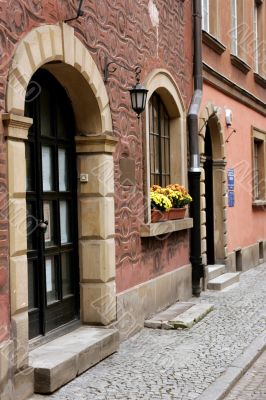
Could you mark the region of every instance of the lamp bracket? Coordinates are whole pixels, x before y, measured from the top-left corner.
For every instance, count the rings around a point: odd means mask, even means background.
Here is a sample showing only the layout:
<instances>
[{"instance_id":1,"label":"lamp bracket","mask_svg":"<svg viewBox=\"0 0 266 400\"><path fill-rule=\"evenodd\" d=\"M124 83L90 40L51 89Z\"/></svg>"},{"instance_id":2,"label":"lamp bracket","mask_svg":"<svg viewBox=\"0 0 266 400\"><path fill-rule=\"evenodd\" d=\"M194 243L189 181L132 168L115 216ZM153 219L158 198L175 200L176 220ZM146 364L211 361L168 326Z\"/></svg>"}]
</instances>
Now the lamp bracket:
<instances>
[{"instance_id":1,"label":"lamp bracket","mask_svg":"<svg viewBox=\"0 0 266 400\"><path fill-rule=\"evenodd\" d=\"M232 135L232 134L237 132L236 129L232 129L231 133L230 133L225 141L225 143L228 143L230 138Z\"/></svg>"},{"instance_id":2,"label":"lamp bracket","mask_svg":"<svg viewBox=\"0 0 266 400\"><path fill-rule=\"evenodd\" d=\"M132 72L133 72L134 70L137 84L140 82L140 78L141 70L140 66L137 66L134 68L129 67L124 64L119 63L113 60L108 61L107 57L105 57L105 64L103 74L104 72L104 82L108 82L107 81L109 77L109 74L115 72L117 69L118 68L114 66L110 68L111 65L115 65L125 69L126 70Z\"/></svg>"},{"instance_id":3,"label":"lamp bracket","mask_svg":"<svg viewBox=\"0 0 266 400\"><path fill-rule=\"evenodd\" d=\"M82 7L84 0L80 0L78 9L76 17L71 18L63 21L66 23L77 19L79 18L79 17L84 15L84 10L83 12Z\"/></svg>"}]
</instances>

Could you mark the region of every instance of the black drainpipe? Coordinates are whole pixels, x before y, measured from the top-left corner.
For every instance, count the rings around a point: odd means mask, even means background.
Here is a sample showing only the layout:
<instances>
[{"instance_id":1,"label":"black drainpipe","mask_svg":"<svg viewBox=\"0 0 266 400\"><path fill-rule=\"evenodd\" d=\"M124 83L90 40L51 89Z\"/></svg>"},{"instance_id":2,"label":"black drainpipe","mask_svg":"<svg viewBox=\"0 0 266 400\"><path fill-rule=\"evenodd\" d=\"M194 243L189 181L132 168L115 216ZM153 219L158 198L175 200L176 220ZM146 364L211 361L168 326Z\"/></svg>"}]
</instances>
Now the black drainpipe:
<instances>
[{"instance_id":1,"label":"black drainpipe","mask_svg":"<svg viewBox=\"0 0 266 400\"><path fill-rule=\"evenodd\" d=\"M202 71L202 29L201 22L202 18L201 7L201 0L193 0L194 49L194 92L188 114L189 145L190 159L190 163L188 175L189 181L189 190L193 200L190 205L190 214L193 219L193 228L191 229L190 248L190 259L192 266L192 294L199 297L201 292L200 279L203 275L203 266L201 254L201 231L200 208L200 175L201 177L198 138L198 118L202 97L203 84Z\"/></svg>"}]
</instances>

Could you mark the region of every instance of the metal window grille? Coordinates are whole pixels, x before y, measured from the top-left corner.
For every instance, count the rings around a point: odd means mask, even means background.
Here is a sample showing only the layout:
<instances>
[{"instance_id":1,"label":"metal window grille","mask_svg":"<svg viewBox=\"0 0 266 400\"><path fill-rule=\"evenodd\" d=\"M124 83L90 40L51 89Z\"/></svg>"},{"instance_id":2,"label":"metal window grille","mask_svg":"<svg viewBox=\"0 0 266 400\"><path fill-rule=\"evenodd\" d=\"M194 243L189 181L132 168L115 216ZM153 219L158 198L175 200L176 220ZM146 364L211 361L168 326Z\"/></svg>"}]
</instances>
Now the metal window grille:
<instances>
[{"instance_id":1,"label":"metal window grille","mask_svg":"<svg viewBox=\"0 0 266 400\"><path fill-rule=\"evenodd\" d=\"M158 184L156 185L165 186L170 184L170 118L160 97L156 92L152 96L149 102L149 133L150 155L150 175L151 185Z\"/></svg>"}]
</instances>

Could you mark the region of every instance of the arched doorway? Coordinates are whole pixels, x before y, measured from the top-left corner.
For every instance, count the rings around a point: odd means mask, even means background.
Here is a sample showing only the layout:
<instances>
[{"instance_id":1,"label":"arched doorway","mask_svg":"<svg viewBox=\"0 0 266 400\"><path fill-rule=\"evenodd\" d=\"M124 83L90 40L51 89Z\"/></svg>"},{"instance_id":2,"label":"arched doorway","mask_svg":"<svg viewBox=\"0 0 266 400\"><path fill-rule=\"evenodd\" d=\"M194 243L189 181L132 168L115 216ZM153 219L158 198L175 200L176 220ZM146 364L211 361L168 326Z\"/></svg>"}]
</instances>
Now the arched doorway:
<instances>
[{"instance_id":1,"label":"arched doorway","mask_svg":"<svg viewBox=\"0 0 266 400\"><path fill-rule=\"evenodd\" d=\"M207 124L205 135L205 147L204 151L205 155L204 169L205 175L205 189L206 211L206 250L207 264L215 264L214 234L214 216L213 193L213 170L212 147L211 136L209 127Z\"/></svg>"},{"instance_id":2,"label":"arched doorway","mask_svg":"<svg viewBox=\"0 0 266 400\"><path fill-rule=\"evenodd\" d=\"M15 369L21 369L28 365L29 323L28 304L30 300L28 294L27 231L27 219L26 206L27 202L25 145L28 141L28 132L34 120L25 116L25 105L26 91L33 75L41 68L52 74L65 90L71 100L76 122L73 148L77 161L77 209L79 269L80 304L79 308L81 323L97 325L108 325L116 319L115 252L114 231L114 175L113 154L118 140L112 135L112 121L108 97L102 77L91 55L85 46L75 35L74 29L66 24L58 25L43 25L30 31L19 43L14 55L7 82L6 113L2 114L8 156L9 236L11 321L14 335L13 339L16 364ZM85 175L85 182L80 178ZM61 332L65 329L59 329L57 333ZM47 336L48 341L52 334Z\"/></svg>"},{"instance_id":3,"label":"arched doorway","mask_svg":"<svg viewBox=\"0 0 266 400\"><path fill-rule=\"evenodd\" d=\"M39 69L33 76L28 86L29 96L26 96L25 115L33 119L33 124L29 130L28 139L26 143L26 193L27 215L27 248L28 270L29 325L29 339L48 332L77 318L78 314L78 290L79 274L77 220L77 180L75 148L75 120L70 101L64 89L48 70ZM36 93L32 100L30 93Z\"/></svg>"},{"instance_id":4,"label":"arched doorway","mask_svg":"<svg viewBox=\"0 0 266 400\"><path fill-rule=\"evenodd\" d=\"M227 206L226 187L226 163L224 147L224 137L218 109L213 104L209 103L203 110L200 117L199 136L199 146L201 157L201 164L202 170L201 177L202 181L201 190L201 223L202 255L204 265L221 264L227 264L227 215L226 210Z\"/></svg>"}]
</instances>

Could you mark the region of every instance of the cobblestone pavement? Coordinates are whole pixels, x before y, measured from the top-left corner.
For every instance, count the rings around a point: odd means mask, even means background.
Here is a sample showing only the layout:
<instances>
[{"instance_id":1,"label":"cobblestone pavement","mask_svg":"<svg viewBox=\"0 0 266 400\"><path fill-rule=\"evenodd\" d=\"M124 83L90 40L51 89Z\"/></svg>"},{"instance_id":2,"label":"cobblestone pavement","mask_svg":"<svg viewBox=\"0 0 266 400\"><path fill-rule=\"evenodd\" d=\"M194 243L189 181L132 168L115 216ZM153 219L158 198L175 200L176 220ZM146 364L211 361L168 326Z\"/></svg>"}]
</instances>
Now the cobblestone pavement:
<instances>
[{"instance_id":1,"label":"cobblestone pavement","mask_svg":"<svg viewBox=\"0 0 266 400\"><path fill-rule=\"evenodd\" d=\"M225 400L266 400L266 350L239 381L234 387L231 391L228 396L225 397Z\"/></svg>"},{"instance_id":2,"label":"cobblestone pavement","mask_svg":"<svg viewBox=\"0 0 266 400\"><path fill-rule=\"evenodd\" d=\"M266 263L241 275L240 284L222 292L206 292L196 301L214 303L215 309L190 330L179 330L173 331L144 329L138 334L122 344L118 353L106 359L61 389L53 395L43 397L55 400L138 400L143 399L148 400L167 399L190 400L196 399L211 383L215 381L234 359L240 355L254 339L266 329ZM239 400L245 399L238 396Z\"/></svg>"}]
</instances>

